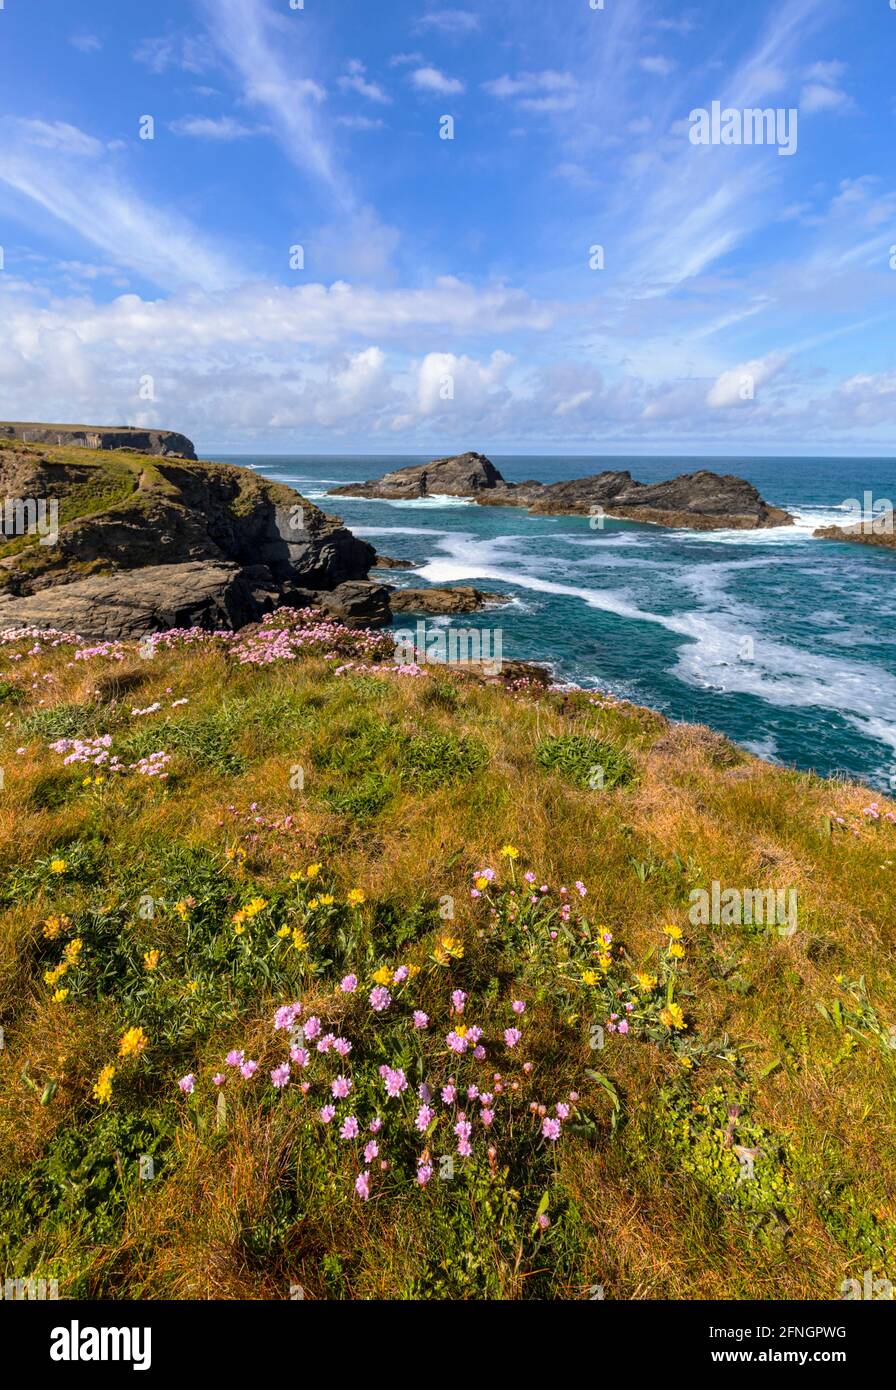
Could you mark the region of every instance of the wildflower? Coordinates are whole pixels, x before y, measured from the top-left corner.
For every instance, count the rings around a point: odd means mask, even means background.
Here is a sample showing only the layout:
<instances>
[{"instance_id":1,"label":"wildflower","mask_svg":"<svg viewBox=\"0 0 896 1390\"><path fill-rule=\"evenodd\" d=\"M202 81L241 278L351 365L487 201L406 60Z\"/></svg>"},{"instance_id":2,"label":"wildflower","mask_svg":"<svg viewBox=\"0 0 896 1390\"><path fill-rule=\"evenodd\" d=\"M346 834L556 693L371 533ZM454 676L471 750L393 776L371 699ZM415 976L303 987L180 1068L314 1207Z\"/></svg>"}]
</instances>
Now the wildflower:
<instances>
[{"instance_id":1,"label":"wildflower","mask_svg":"<svg viewBox=\"0 0 896 1390\"><path fill-rule=\"evenodd\" d=\"M529 884L534 884L536 880L536 876L533 871L529 870L524 875L524 881Z\"/></svg>"},{"instance_id":2,"label":"wildflower","mask_svg":"<svg viewBox=\"0 0 896 1390\"><path fill-rule=\"evenodd\" d=\"M67 929L70 925L70 919L66 916L51 916L46 919L43 928L43 936L47 939L52 940L57 938L63 930Z\"/></svg>"},{"instance_id":3,"label":"wildflower","mask_svg":"<svg viewBox=\"0 0 896 1390\"><path fill-rule=\"evenodd\" d=\"M376 1012L384 1012L391 1004L391 996L386 988L378 986L371 991L369 998L369 1002L372 1009Z\"/></svg>"},{"instance_id":4,"label":"wildflower","mask_svg":"<svg viewBox=\"0 0 896 1390\"><path fill-rule=\"evenodd\" d=\"M668 949L668 954L670 958L676 959L680 959L684 958L686 954L685 947L678 943L672 943Z\"/></svg>"},{"instance_id":5,"label":"wildflower","mask_svg":"<svg viewBox=\"0 0 896 1390\"><path fill-rule=\"evenodd\" d=\"M330 906L334 904L336 898L331 894L321 894L318 899L320 906Z\"/></svg>"},{"instance_id":6,"label":"wildflower","mask_svg":"<svg viewBox=\"0 0 896 1390\"><path fill-rule=\"evenodd\" d=\"M321 1033L321 1023L319 1018L315 1016L311 1016L307 1020L304 1026L304 1034L307 1039L312 1041Z\"/></svg>"},{"instance_id":7,"label":"wildflower","mask_svg":"<svg viewBox=\"0 0 896 1390\"><path fill-rule=\"evenodd\" d=\"M347 898L347 902L351 905L362 905L366 900L365 894L363 890L356 888L349 891Z\"/></svg>"},{"instance_id":8,"label":"wildflower","mask_svg":"<svg viewBox=\"0 0 896 1390\"><path fill-rule=\"evenodd\" d=\"M581 897L586 896L587 890L584 884L580 881L575 881L574 887Z\"/></svg>"},{"instance_id":9,"label":"wildflower","mask_svg":"<svg viewBox=\"0 0 896 1390\"><path fill-rule=\"evenodd\" d=\"M512 1003L512 1009L515 1014L522 1015L526 1009L526 1005L524 1001L517 1000Z\"/></svg>"},{"instance_id":10,"label":"wildflower","mask_svg":"<svg viewBox=\"0 0 896 1390\"><path fill-rule=\"evenodd\" d=\"M348 1115L344 1121L340 1129L340 1136L345 1140L356 1138L359 1131L359 1127L357 1119L354 1115Z\"/></svg>"},{"instance_id":11,"label":"wildflower","mask_svg":"<svg viewBox=\"0 0 896 1390\"><path fill-rule=\"evenodd\" d=\"M636 981L640 989L645 992L650 992L655 988L658 982L656 976L648 973L640 972L636 974Z\"/></svg>"},{"instance_id":12,"label":"wildflower","mask_svg":"<svg viewBox=\"0 0 896 1390\"><path fill-rule=\"evenodd\" d=\"M67 861L63 859L55 858L50 862L50 869L53 874L60 875L66 872L67 866Z\"/></svg>"},{"instance_id":13,"label":"wildflower","mask_svg":"<svg viewBox=\"0 0 896 1390\"><path fill-rule=\"evenodd\" d=\"M44 973L44 979L47 984L51 985L55 985L58 981L67 971L69 967L67 962L63 961L56 967Z\"/></svg>"},{"instance_id":14,"label":"wildflower","mask_svg":"<svg viewBox=\"0 0 896 1390\"><path fill-rule=\"evenodd\" d=\"M393 1069L386 1067L380 1069L386 1089L387 1095L391 1098L395 1098L407 1089L407 1081L404 1071L399 1068Z\"/></svg>"},{"instance_id":15,"label":"wildflower","mask_svg":"<svg viewBox=\"0 0 896 1390\"><path fill-rule=\"evenodd\" d=\"M464 948L461 942L456 938L448 936L442 938L433 953L435 960L441 965L448 965L450 958L462 959L464 954Z\"/></svg>"},{"instance_id":16,"label":"wildflower","mask_svg":"<svg viewBox=\"0 0 896 1390\"><path fill-rule=\"evenodd\" d=\"M331 1104L327 1104L320 1110L319 1115L321 1121L326 1124L329 1124L335 1116L336 1112L336 1108Z\"/></svg>"},{"instance_id":17,"label":"wildflower","mask_svg":"<svg viewBox=\"0 0 896 1390\"><path fill-rule=\"evenodd\" d=\"M467 996L465 992L461 990L455 990L451 996L452 1005L456 1012L462 1013L464 1009Z\"/></svg>"},{"instance_id":18,"label":"wildflower","mask_svg":"<svg viewBox=\"0 0 896 1390\"><path fill-rule=\"evenodd\" d=\"M388 967L384 966L376 971L372 977L375 983L382 986L386 986L392 982L392 972Z\"/></svg>"},{"instance_id":19,"label":"wildflower","mask_svg":"<svg viewBox=\"0 0 896 1390\"><path fill-rule=\"evenodd\" d=\"M142 1027L132 1027L125 1032L120 1040L119 1051L119 1056L123 1058L140 1056L148 1044L148 1039Z\"/></svg>"},{"instance_id":20,"label":"wildflower","mask_svg":"<svg viewBox=\"0 0 896 1390\"><path fill-rule=\"evenodd\" d=\"M492 1125L494 1118L494 1111L489 1108L483 1108L480 1112L480 1119L486 1129Z\"/></svg>"},{"instance_id":21,"label":"wildflower","mask_svg":"<svg viewBox=\"0 0 896 1390\"><path fill-rule=\"evenodd\" d=\"M505 1043L508 1048L514 1048L521 1039L522 1034L516 1028L510 1028L505 1030L504 1035L504 1039Z\"/></svg>"},{"instance_id":22,"label":"wildflower","mask_svg":"<svg viewBox=\"0 0 896 1390\"><path fill-rule=\"evenodd\" d=\"M353 974L349 974L343 978L340 984L340 990L344 993L353 993L357 990L358 984L357 977Z\"/></svg>"},{"instance_id":23,"label":"wildflower","mask_svg":"<svg viewBox=\"0 0 896 1390\"><path fill-rule=\"evenodd\" d=\"M540 1230L545 1231L550 1227L550 1219L544 1212L538 1216L537 1223Z\"/></svg>"},{"instance_id":24,"label":"wildflower","mask_svg":"<svg viewBox=\"0 0 896 1390\"><path fill-rule=\"evenodd\" d=\"M189 1074L179 1080L178 1085L182 1093L186 1095L191 1095L195 1087L195 1075Z\"/></svg>"},{"instance_id":25,"label":"wildflower","mask_svg":"<svg viewBox=\"0 0 896 1390\"><path fill-rule=\"evenodd\" d=\"M416 1129L424 1134L435 1115L434 1110L428 1105L424 1104L419 1107L415 1122Z\"/></svg>"},{"instance_id":26,"label":"wildflower","mask_svg":"<svg viewBox=\"0 0 896 1390\"><path fill-rule=\"evenodd\" d=\"M487 1055L484 1047L478 1044L474 1049L473 1056L476 1061L483 1061Z\"/></svg>"},{"instance_id":27,"label":"wildflower","mask_svg":"<svg viewBox=\"0 0 896 1390\"><path fill-rule=\"evenodd\" d=\"M296 928L292 934L292 943L293 947L297 952L302 953L309 949L309 943L304 933L300 928Z\"/></svg>"},{"instance_id":28,"label":"wildflower","mask_svg":"<svg viewBox=\"0 0 896 1390\"><path fill-rule=\"evenodd\" d=\"M410 972L408 966L400 966L394 973L392 979L392 983L397 985L402 983L408 979Z\"/></svg>"},{"instance_id":29,"label":"wildflower","mask_svg":"<svg viewBox=\"0 0 896 1390\"><path fill-rule=\"evenodd\" d=\"M115 1074L115 1067L110 1064L102 1068L97 1081L92 1090L93 1098L102 1103L110 1103L112 1096L112 1080Z\"/></svg>"},{"instance_id":30,"label":"wildflower","mask_svg":"<svg viewBox=\"0 0 896 1390\"><path fill-rule=\"evenodd\" d=\"M161 958L161 953L157 948L144 953L143 957L143 961L145 969L150 972L156 969Z\"/></svg>"},{"instance_id":31,"label":"wildflower","mask_svg":"<svg viewBox=\"0 0 896 1390\"><path fill-rule=\"evenodd\" d=\"M450 1032L446 1037L446 1043L449 1049L456 1054L460 1055L466 1052L469 1045L465 1029L459 1028Z\"/></svg>"},{"instance_id":32,"label":"wildflower","mask_svg":"<svg viewBox=\"0 0 896 1390\"><path fill-rule=\"evenodd\" d=\"M307 1050L298 1046L290 1048L290 1059L294 1064L303 1069L307 1067L310 1059L310 1055Z\"/></svg>"},{"instance_id":33,"label":"wildflower","mask_svg":"<svg viewBox=\"0 0 896 1390\"><path fill-rule=\"evenodd\" d=\"M220 1087L225 1083L226 1079L225 1075L219 1072L214 1075L212 1079L213 1083L216 1087Z\"/></svg>"},{"instance_id":34,"label":"wildflower","mask_svg":"<svg viewBox=\"0 0 896 1390\"><path fill-rule=\"evenodd\" d=\"M366 1145L363 1151L364 1161L369 1165L379 1154L379 1147L377 1141L371 1140Z\"/></svg>"},{"instance_id":35,"label":"wildflower","mask_svg":"<svg viewBox=\"0 0 896 1390\"><path fill-rule=\"evenodd\" d=\"M297 1002L290 1005L283 1006L276 1011L274 1018L274 1030L278 1031L291 1028L295 1022L302 1009L302 1005Z\"/></svg>"},{"instance_id":36,"label":"wildflower","mask_svg":"<svg viewBox=\"0 0 896 1390\"><path fill-rule=\"evenodd\" d=\"M383 1122L380 1117L376 1117L370 1122L369 1131L374 1134L378 1133L382 1129Z\"/></svg>"},{"instance_id":37,"label":"wildflower","mask_svg":"<svg viewBox=\"0 0 896 1390\"><path fill-rule=\"evenodd\" d=\"M546 1117L543 1121L541 1131L543 1137L555 1143L559 1138L561 1131L561 1125L559 1120Z\"/></svg>"},{"instance_id":38,"label":"wildflower","mask_svg":"<svg viewBox=\"0 0 896 1390\"><path fill-rule=\"evenodd\" d=\"M275 1088L282 1089L289 1084L290 1074L290 1064L285 1062L270 1072L271 1080Z\"/></svg>"},{"instance_id":39,"label":"wildflower","mask_svg":"<svg viewBox=\"0 0 896 1390\"><path fill-rule=\"evenodd\" d=\"M582 973L582 977L583 983L589 986L596 986L598 979L597 973L593 970L588 970Z\"/></svg>"},{"instance_id":40,"label":"wildflower","mask_svg":"<svg viewBox=\"0 0 896 1390\"><path fill-rule=\"evenodd\" d=\"M321 1037L317 1044L317 1051L322 1054L328 1053L335 1045L336 1039L334 1033L330 1032Z\"/></svg>"},{"instance_id":41,"label":"wildflower","mask_svg":"<svg viewBox=\"0 0 896 1390\"><path fill-rule=\"evenodd\" d=\"M331 1093L335 1099L342 1099L347 1097L352 1089L352 1084L351 1080L343 1075L339 1075L331 1084Z\"/></svg>"},{"instance_id":42,"label":"wildflower","mask_svg":"<svg viewBox=\"0 0 896 1390\"><path fill-rule=\"evenodd\" d=\"M240 1068L241 1075L245 1079L251 1079L258 1069L258 1062L250 1059L243 1063Z\"/></svg>"},{"instance_id":43,"label":"wildflower","mask_svg":"<svg viewBox=\"0 0 896 1390\"><path fill-rule=\"evenodd\" d=\"M479 875L474 881L474 885L477 891L481 892L488 888L489 884L489 879L484 875Z\"/></svg>"},{"instance_id":44,"label":"wildflower","mask_svg":"<svg viewBox=\"0 0 896 1390\"><path fill-rule=\"evenodd\" d=\"M352 1049L352 1043L346 1039L338 1036L334 1041L333 1046L334 1049L340 1057L344 1057L348 1056Z\"/></svg>"},{"instance_id":45,"label":"wildflower","mask_svg":"<svg viewBox=\"0 0 896 1390\"><path fill-rule=\"evenodd\" d=\"M682 937L682 929L678 926L674 924L670 924L663 928L665 934L669 936L674 941L679 941Z\"/></svg>"},{"instance_id":46,"label":"wildflower","mask_svg":"<svg viewBox=\"0 0 896 1390\"><path fill-rule=\"evenodd\" d=\"M417 1181L420 1186L427 1186L433 1175L433 1168L431 1164L427 1163L419 1163L417 1170Z\"/></svg>"},{"instance_id":47,"label":"wildflower","mask_svg":"<svg viewBox=\"0 0 896 1390\"><path fill-rule=\"evenodd\" d=\"M562 1102L556 1105L556 1114L560 1120L564 1120L568 1118L570 1111L570 1106Z\"/></svg>"},{"instance_id":48,"label":"wildflower","mask_svg":"<svg viewBox=\"0 0 896 1390\"><path fill-rule=\"evenodd\" d=\"M362 1200L367 1201L370 1194L369 1179L370 1175L369 1170L366 1170L358 1176L355 1182L355 1190L357 1194Z\"/></svg>"},{"instance_id":49,"label":"wildflower","mask_svg":"<svg viewBox=\"0 0 896 1390\"><path fill-rule=\"evenodd\" d=\"M319 863L315 863L310 865L309 865L306 871L306 875L309 880L313 880L320 872L323 866Z\"/></svg>"},{"instance_id":50,"label":"wildflower","mask_svg":"<svg viewBox=\"0 0 896 1390\"><path fill-rule=\"evenodd\" d=\"M509 844L505 844L500 851L501 855L511 860L516 860L519 856L519 850Z\"/></svg>"},{"instance_id":51,"label":"wildflower","mask_svg":"<svg viewBox=\"0 0 896 1390\"><path fill-rule=\"evenodd\" d=\"M245 1059L245 1053L241 1050L231 1050L227 1055L225 1060L227 1065L238 1067L242 1065Z\"/></svg>"},{"instance_id":52,"label":"wildflower","mask_svg":"<svg viewBox=\"0 0 896 1390\"><path fill-rule=\"evenodd\" d=\"M416 1029L424 1029L428 1027L429 1022L429 1018L427 1014L420 1010L415 1010L413 1014L413 1024Z\"/></svg>"},{"instance_id":53,"label":"wildflower","mask_svg":"<svg viewBox=\"0 0 896 1390\"><path fill-rule=\"evenodd\" d=\"M441 1090L441 1099L446 1105L450 1105L454 1103L456 1096L456 1088L453 1084L449 1084Z\"/></svg>"},{"instance_id":54,"label":"wildflower","mask_svg":"<svg viewBox=\"0 0 896 1390\"><path fill-rule=\"evenodd\" d=\"M53 993L53 1002L64 1002L69 994L69 988L59 988Z\"/></svg>"},{"instance_id":55,"label":"wildflower","mask_svg":"<svg viewBox=\"0 0 896 1390\"><path fill-rule=\"evenodd\" d=\"M285 939L291 935L291 930L288 926L284 925L277 931L276 935L278 939Z\"/></svg>"},{"instance_id":56,"label":"wildflower","mask_svg":"<svg viewBox=\"0 0 896 1390\"><path fill-rule=\"evenodd\" d=\"M679 1005L673 1003L662 1010L660 1014L660 1019L667 1028L673 1028L679 1030L685 1029L687 1025L685 1023L682 1011Z\"/></svg>"}]
</instances>

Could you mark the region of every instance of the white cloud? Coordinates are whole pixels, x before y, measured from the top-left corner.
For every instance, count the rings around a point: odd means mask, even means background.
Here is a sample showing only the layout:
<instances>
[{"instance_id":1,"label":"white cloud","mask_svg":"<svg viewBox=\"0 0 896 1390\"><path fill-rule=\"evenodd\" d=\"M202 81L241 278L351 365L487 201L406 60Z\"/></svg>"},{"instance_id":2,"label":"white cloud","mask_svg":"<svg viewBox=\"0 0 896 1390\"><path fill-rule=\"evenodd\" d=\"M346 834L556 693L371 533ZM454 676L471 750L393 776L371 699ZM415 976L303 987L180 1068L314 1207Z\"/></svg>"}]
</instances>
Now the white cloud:
<instances>
[{"instance_id":1,"label":"white cloud","mask_svg":"<svg viewBox=\"0 0 896 1390\"><path fill-rule=\"evenodd\" d=\"M435 67L425 66L414 71L411 77L412 84L419 90L442 95L448 95L462 93L465 89L463 82L445 75Z\"/></svg>"},{"instance_id":2,"label":"white cloud","mask_svg":"<svg viewBox=\"0 0 896 1390\"><path fill-rule=\"evenodd\" d=\"M379 84L366 80L366 66L357 60L352 60L348 66L348 73L339 78L339 85L342 90L351 90L371 101L382 104L390 104L392 99Z\"/></svg>"},{"instance_id":3,"label":"white cloud","mask_svg":"<svg viewBox=\"0 0 896 1390\"><path fill-rule=\"evenodd\" d=\"M826 111L846 110L852 107L852 100L847 93L840 89L831 87L818 83L808 83L802 89L799 100L799 109L801 114L813 114Z\"/></svg>"},{"instance_id":4,"label":"white cloud","mask_svg":"<svg viewBox=\"0 0 896 1390\"><path fill-rule=\"evenodd\" d=\"M265 127L249 126L229 116L215 118L192 116L175 120L169 123L169 129L175 134L204 139L231 141L255 136L266 133Z\"/></svg>"},{"instance_id":5,"label":"white cloud","mask_svg":"<svg viewBox=\"0 0 896 1390\"><path fill-rule=\"evenodd\" d=\"M47 122L37 119L13 118L11 122L22 139L26 144L76 157L95 157L103 152L104 147L102 142L77 128L64 122Z\"/></svg>"},{"instance_id":6,"label":"white cloud","mask_svg":"<svg viewBox=\"0 0 896 1390\"><path fill-rule=\"evenodd\" d=\"M452 9L443 9L433 11L421 17L417 22L416 28L431 28L447 34L468 34L480 29L480 20L477 14L468 10Z\"/></svg>"},{"instance_id":7,"label":"white cloud","mask_svg":"<svg viewBox=\"0 0 896 1390\"><path fill-rule=\"evenodd\" d=\"M213 63L213 52L207 40L201 36L173 32L163 37L147 38L139 42L133 53L133 59L158 75L172 68L198 74L205 72Z\"/></svg>"},{"instance_id":8,"label":"white cloud","mask_svg":"<svg viewBox=\"0 0 896 1390\"><path fill-rule=\"evenodd\" d=\"M706 402L712 409L723 409L748 406L753 404L757 390L780 371L787 359L782 353L771 353L763 358L751 360L721 374L714 383L706 395Z\"/></svg>"},{"instance_id":9,"label":"white cloud","mask_svg":"<svg viewBox=\"0 0 896 1390\"><path fill-rule=\"evenodd\" d=\"M103 46L102 42L97 36L90 34L77 35L72 36L69 41L72 46L84 53L91 53L100 51Z\"/></svg>"},{"instance_id":10,"label":"white cloud","mask_svg":"<svg viewBox=\"0 0 896 1390\"><path fill-rule=\"evenodd\" d=\"M418 65L424 63L424 55L418 52L412 53L401 53L394 55L390 58L390 67Z\"/></svg>"},{"instance_id":11,"label":"white cloud","mask_svg":"<svg viewBox=\"0 0 896 1390\"><path fill-rule=\"evenodd\" d=\"M639 63L642 70L652 75L661 76L667 76L675 70L675 63L662 55L653 55L642 58Z\"/></svg>"},{"instance_id":12,"label":"white cloud","mask_svg":"<svg viewBox=\"0 0 896 1390\"><path fill-rule=\"evenodd\" d=\"M336 118L336 123L348 129L358 131L371 131L385 128L385 122L380 118L371 118L359 115L343 115Z\"/></svg>"}]
</instances>

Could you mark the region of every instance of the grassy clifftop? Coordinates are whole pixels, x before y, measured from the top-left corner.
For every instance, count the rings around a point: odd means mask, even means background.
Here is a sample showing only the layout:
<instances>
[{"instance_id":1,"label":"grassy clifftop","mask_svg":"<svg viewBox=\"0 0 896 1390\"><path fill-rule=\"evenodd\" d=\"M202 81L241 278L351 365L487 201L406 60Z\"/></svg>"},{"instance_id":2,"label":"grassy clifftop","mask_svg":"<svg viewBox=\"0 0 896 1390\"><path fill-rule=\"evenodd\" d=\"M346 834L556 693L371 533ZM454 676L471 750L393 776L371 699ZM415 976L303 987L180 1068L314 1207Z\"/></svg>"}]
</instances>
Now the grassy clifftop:
<instances>
[{"instance_id":1,"label":"grassy clifftop","mask_svg":"<svg viewBox=\"0 0 896 1390\"><path fill-rule=\"evenodd\" d=\"M771 767L713 735L595 695L498 688L453 671L391 670L387 640L281 613L254 634L155 638L149 648L7 634L0 649L4 786L0 798L0 1268L5 1276L58 1278L62 1296L287 1298L300 1285L308 1298L839 1298L845 1279L892 1276L896 1251L894 808L861 788ZM691 895L712 886L797 893L796 922L700 921Z\"/></svg>"}]
</instances>

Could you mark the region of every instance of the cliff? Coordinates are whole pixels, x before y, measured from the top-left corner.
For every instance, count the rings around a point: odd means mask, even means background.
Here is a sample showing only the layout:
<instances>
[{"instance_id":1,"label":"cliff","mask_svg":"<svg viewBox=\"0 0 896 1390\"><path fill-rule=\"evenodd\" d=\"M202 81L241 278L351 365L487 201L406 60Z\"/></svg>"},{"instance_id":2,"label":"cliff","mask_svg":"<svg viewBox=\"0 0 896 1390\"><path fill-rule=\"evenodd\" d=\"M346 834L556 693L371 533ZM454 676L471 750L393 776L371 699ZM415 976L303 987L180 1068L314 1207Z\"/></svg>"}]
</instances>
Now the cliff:
<instances>
[{"instance_id":1,"label":"cliff","mask_svg":"<svg viewBox=\"0 0 896 1390\"><path fill-rule=\"evenodd\" d=\"M123 450L142 452L158 456L175 456L195 460L196 456L193 444L186 436L172 431L129 427L106 427L13 422L0 422L0 436L28 443L62 446L68 445L102 451Z\"/></svg>"}]
</instances>

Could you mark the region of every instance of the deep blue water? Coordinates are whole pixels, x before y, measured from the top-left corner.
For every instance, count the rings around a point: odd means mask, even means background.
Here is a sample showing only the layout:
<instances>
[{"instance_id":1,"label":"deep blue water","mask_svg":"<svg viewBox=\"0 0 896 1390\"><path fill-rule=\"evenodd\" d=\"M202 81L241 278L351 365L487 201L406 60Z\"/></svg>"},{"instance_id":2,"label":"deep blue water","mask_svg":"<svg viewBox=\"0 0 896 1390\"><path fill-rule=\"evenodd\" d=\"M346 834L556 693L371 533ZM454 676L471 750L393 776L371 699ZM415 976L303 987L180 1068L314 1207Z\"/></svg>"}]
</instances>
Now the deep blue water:
<instances>
[{"instance_id":1,"label":"deep blue water","mask_svg":"<svg viewBox=\"0 0 896 1390\"><path fill-rule=\"evenodd\" d=\"M525 458L491 456L508 480L535 478L545 483L623 466L644 483L703 468L745 476L770 500L798 517L794 527L754 532L691 533L609 520L601 531L591 529L587 518L531 518L523 510L483 507L456 498L397 503L326 497L328 486L375 477L390 469L423 461L419 456L291 457L243 456L232 459L292 485L392 557L413 559L423 570L386 576L394 584L465 582L512 595L512 605L461 620L464 624L503 629L503 657L552 661L557 679L610 691L680 720L706 723L766 758L827 774L843 773L886 791L896 786L896 553L813 539L815 526L847 519L842 507L847 498L896 499L896 459Z\"/></svg>"}]
</instances>

